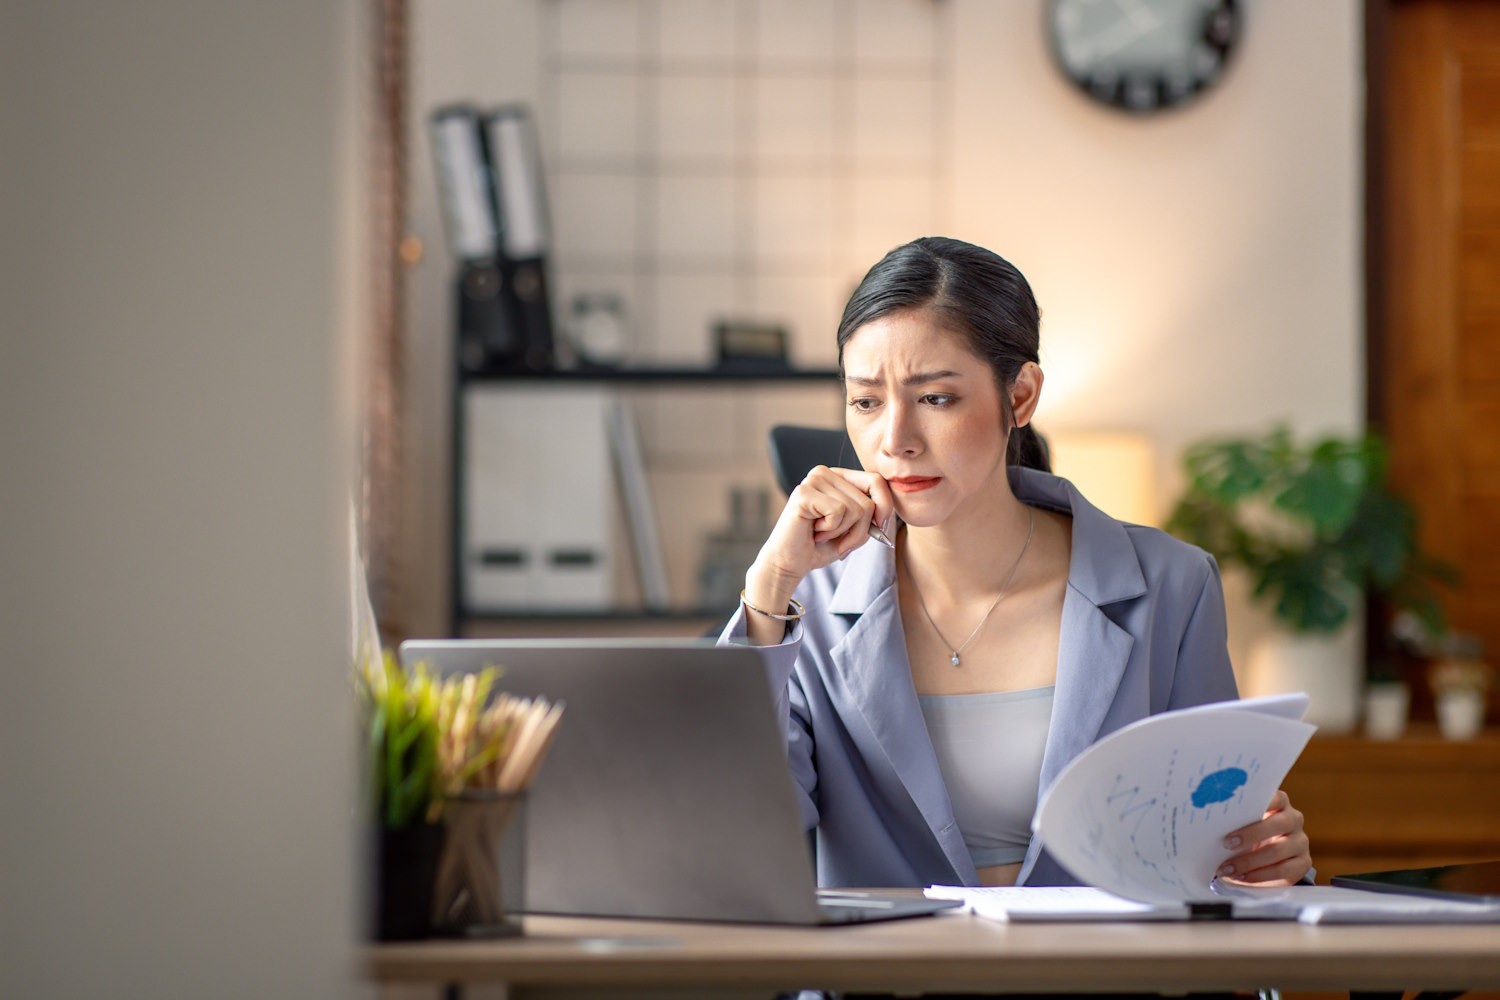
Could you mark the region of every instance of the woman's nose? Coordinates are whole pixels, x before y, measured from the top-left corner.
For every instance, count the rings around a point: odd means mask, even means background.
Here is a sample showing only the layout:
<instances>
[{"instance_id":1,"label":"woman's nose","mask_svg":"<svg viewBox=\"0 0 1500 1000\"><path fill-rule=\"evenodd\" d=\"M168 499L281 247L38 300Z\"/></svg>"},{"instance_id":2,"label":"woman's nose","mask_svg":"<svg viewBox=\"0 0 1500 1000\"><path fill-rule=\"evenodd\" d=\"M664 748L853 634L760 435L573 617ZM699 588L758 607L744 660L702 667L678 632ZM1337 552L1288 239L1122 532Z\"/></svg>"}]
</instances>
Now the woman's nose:
<instances>
[{"instance_id":1,"label":"woman's nose","mask_svg":"<svg viewBox=\"0 0 1500 1000\"><path fill-rule=\"evenodd\" d=\"M898 404L887 405L885 423L882 441L882 448L888 455L899 456L916 454L920 449L920 444L913 425L911 411L906 405Z\"/></svg>"}]
</instances>

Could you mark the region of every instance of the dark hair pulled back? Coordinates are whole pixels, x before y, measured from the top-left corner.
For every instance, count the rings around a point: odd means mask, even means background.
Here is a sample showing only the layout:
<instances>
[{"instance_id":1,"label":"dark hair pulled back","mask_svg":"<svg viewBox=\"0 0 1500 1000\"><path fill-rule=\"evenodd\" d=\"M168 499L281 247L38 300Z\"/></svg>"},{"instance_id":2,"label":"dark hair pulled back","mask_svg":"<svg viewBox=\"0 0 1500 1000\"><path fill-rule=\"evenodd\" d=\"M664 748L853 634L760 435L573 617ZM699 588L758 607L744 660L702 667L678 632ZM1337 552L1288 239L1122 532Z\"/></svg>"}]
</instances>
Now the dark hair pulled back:
<instances>
[{"instance_id":1,"label":"dark hair pulled back","mask_svg":"<svg viewBox=\"0 0 1500 1000\"><path fill-rule=\"evenodd\" d=\"M845 345L858 329L871 321L896 312L918 308L931 311L940 324L965 338L972 352L990 364L1000 393L1005 426L1010 430L1007 463L1051 471L1045 444L1031 426L1017 427L1008 392L1025 362L1038 362L1040 311L1026 278L1010 263L992 251L948 237L922 237L892 250L869 270L847 303L837 333L841 376Z\"/></svg>"}]
</instances>

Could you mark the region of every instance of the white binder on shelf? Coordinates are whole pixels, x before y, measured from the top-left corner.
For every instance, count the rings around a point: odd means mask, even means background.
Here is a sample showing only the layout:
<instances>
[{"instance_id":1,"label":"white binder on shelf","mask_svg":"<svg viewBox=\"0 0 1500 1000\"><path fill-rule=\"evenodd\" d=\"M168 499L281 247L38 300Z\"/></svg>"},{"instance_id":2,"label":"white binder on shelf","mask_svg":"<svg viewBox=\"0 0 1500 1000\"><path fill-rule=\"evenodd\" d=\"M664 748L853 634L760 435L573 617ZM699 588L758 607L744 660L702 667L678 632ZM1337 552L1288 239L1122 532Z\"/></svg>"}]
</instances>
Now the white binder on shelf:
<instances>
[{"instance_id":1,"label":"white binder on shelf","mask_svg":"<svg viewBox=\"0 0 1500 1000\"><path fill-rule=\"evenodd\" d=\"M450 248L459 261L487 260L494 257L499 248L496 196L490 174L479 113L471 106L459 104L439 108L430 115L429 126L436 175Z\"/></svg>"},{"instance_id":2,"label":"white binder on shelf","mask_svg":"<svg viewBox=\"0 0 1500 1000\"><path fill-rule=\"evenodd\" d=\"M613 499L607 426L609 395L602 387L527 386L512 382L493 386L470 386L463 393L462 489L460 542L462 610L466 614L612 610L615 601L610 530Z\"/></svg>"}]
</instances>

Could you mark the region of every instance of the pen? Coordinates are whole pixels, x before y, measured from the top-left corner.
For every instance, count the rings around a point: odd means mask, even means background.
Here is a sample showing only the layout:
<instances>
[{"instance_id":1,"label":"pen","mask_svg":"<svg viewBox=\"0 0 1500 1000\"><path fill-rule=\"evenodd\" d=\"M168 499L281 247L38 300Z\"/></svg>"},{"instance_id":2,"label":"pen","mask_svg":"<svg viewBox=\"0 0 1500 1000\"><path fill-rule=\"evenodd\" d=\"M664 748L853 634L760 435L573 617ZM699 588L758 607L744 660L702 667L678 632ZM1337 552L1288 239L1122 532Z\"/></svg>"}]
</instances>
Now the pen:
<instances>
[{"instance_id":1,"label":"pen","mask_svg":"<svg viewBox=\"0 0 1500 1000\"><path fill-rule=\"evenodd\" d=\"M895 548L894 542L887 536L877 524L871 522L869 526L869 535L873 538L891 549Z\"/></svg>"}]
</instances>

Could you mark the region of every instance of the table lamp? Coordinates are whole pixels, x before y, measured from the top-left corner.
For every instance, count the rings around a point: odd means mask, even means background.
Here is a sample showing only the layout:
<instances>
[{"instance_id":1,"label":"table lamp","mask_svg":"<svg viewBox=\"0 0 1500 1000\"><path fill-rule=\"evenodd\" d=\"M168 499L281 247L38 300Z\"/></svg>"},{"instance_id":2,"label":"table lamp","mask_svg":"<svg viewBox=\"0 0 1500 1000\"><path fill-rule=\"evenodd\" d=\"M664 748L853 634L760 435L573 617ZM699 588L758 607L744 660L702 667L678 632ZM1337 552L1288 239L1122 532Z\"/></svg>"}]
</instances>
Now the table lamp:
<instances>
[{"instance_id":1,"label":"table lamp","mask_svg":"<svg viewBox=\"0 0 1500 1000\"><path fill-rule=\"evenodd\" d=\"M1042 432L1048 443L1053 471L1074 484L1088 501L1107 514L1120 520L1143 525L1158 525L1159 517L1156 507L1155 450L1150 438L1139 432L1101 429L1047 429Z\"/></svg>"}]
</instances>

